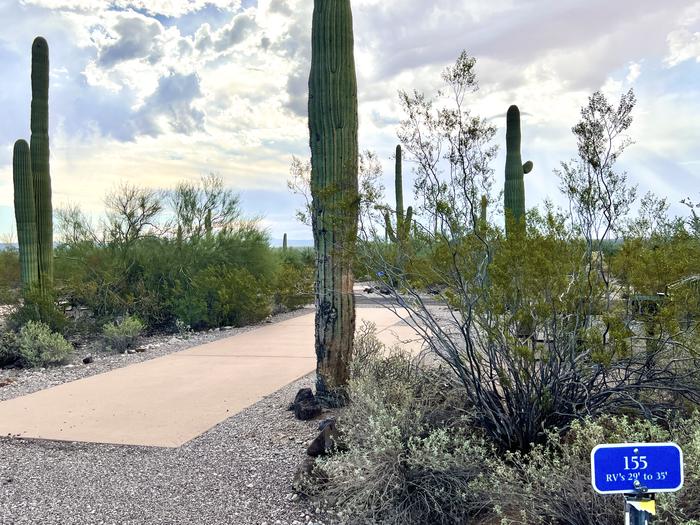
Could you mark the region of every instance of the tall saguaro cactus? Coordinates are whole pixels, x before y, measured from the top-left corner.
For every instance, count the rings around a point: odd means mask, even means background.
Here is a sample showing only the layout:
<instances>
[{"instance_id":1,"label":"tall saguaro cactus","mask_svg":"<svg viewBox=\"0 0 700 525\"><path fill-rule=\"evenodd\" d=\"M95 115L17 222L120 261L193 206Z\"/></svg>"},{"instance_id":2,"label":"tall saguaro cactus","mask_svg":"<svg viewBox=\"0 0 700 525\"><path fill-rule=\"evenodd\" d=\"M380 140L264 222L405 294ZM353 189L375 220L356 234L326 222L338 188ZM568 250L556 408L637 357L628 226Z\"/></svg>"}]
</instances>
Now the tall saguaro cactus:
<instances>
[{"instance_id":1,"label":"tall saguaro cactus","mask_svg":"<svg viewBox=\"0 0 700 525\"><path fill-rule=\"evenodd\" d=\"M19 248L20 268L21 281L24 289L28 290L35 286L39 280L38 265L38 249L33 180L31 166L30 148L25 140L20 139L15 142L13 152L13 168L14 204Z\"/></svg>"},{"instance_id":2,"label":"tall saguaro cactus","mask_svg":"<svg viewBox=\"0 0 700 525\"><path fill-rule=\"evenodd\" d=\"M512 220L511 225L515 225L519 228L524 228L525 203L524 180L524 175L530 172L534 165L530 160L523 165L521 157L521 142L520 111L516 105L511 105L507 112L506 143L505 183L504 194L504 209L506 213L506 230L508 234L510 227L508 223Z\"/></svg>"},{"instance_id":3,"label":"tall saguaro cactus","mask_svg":"<svg viewBox=\"0 0 700 525\"><path fill-rule=\"evenodd\" d=\"M311 158L312 223L316 256L316 292L315 347L317 358L317 393L329 399L340 398L348 378L355 326L355 304L353 289L352 259L356 240L359 207L358 188L358 140L357 89L353 47L353 28L350 0L314 0L312 24L312 48L308 106Z\"/></svg>"},{"instance_id":4,"label":"tall saguaro cactus","mask_svg":"<svg viewBox=\"0 0 700 525\"><path fill-rule=\"evenodd\" d=\"M288 248L288 240L287 233L284 233L283 237L282 248L283 251L286 252Z\"/></svg>"},{"instance_id":5,"label":"tall saguaro cactus","mask_svg":"<svg viewBox=\"0 0 700 525\"><path fill-rule=\"evenodd\" d=\"M404 215L403 200L402 161L402 153L401 146L397 144L396 149L395 172L396 215L396 229L392 227L390 216L387 211L384 216L386 232L389 238L393 243L399 245L399 249L403 250L405 243L408 239L411 225L413 210L410 205Z\"/></svg>"},{"instance_id":6,"label":"tall saguaro cactus","mask_svg":"<svg viewBox=\"0 0 700 525\"><path fill-rule=\"evenodd\" d=\"M13 174L15 214L17 226L22 284L25 290L37 286L43 295L51 293L53 282L53 234L50 173L49 168L48 105L49 68L48 45L44 38L37 36L32 45L31 77L32 93L30 125L31 133L30 146L23 140L18 140L15 144L13 154Z\"/></svg>"},{"instance_id":7,"label":"tall saguaro cactus","mask_svg":"<svg viewBox=\"0 0 700 525\"><path fill-rule=\"evenodd\" d=\"M48 106L49 70L48 44L44 38L38 36L34 41L32 47L32 59L31 80L32 90L31 113L31 134L30 147L36 219L38 250L38 264L39 284L43 292L51 291L53 283L53 232L50 171L49 167Z\"/></svg>"}]
</instances>

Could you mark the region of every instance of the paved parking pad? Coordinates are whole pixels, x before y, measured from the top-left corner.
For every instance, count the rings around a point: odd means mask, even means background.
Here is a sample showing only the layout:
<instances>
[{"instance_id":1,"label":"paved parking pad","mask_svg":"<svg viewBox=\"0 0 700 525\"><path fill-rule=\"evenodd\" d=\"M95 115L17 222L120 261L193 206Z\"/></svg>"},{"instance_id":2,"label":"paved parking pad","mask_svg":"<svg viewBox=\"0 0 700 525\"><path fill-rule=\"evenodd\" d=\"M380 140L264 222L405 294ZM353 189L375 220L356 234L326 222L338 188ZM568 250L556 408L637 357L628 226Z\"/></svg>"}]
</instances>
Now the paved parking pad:
<instances>
[{"instance_id":1,"label":"paved parking pad","mask_svg":"<svg viewBox=\"0 0 700 525\"><path fill-rule=\"evenodd\" d=\"M314 317L313 313L256 329L161 357L64 384L0 403L0 434L26 438L166 447L178 447L266 396L315 369L313 334ZM379 340L389 345L416 339L416 333L394 313L384 308L357 308L358 327L364 319L376 324ZM417 349L417 343L407 343Z\"/></svg>"}]
</instances>

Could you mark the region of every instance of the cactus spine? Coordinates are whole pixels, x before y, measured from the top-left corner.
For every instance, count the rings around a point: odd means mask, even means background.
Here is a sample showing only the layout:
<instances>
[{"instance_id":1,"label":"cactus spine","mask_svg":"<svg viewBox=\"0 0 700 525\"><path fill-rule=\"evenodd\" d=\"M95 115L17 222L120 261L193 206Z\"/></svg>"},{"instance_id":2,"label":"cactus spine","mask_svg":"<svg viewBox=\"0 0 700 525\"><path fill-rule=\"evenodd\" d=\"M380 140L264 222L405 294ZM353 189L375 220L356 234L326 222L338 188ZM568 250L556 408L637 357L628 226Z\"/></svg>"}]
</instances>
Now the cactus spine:
<instances>
[{"instance_id":1,"label":"cactus spine","mask_svg":"<svg viewBox=\"0 0 700 525\"><path fill-rule=\"evenodd\" d=\"M286 252L288 248L288 242L287 233L283 233L282 249L285 253Z\"/></svg>"},{"instance_id":2,"label":"cactus spine","mask_svg":"<svg viewBox=\"0 0 700 525\"><path fill-rule=\"evenodd\" d=\"M514 224L519 228L524 228L525 203L524 184L524 174L528 173L533 169L533 164L530 160L523 165L521 157L521 138L520 113L517 105L511 105L507 112L506 143L505 183L504 194L504 208L506 215L506 233Z\"/></svg>"},{"instance_id":3,"label":"cactus spine","mask_svg":"<svg viewBox=\"0 0 700 525\"><path fill-rule=\"evenodd\" d=\"M395 172L396 215L396 229L392 227L390 216L387 211L384 216L386 232L388 237L394 244L398 244L403 248L405 243L408 239L410 232L413 210L411 206L408 207L404 217L403 198L402 167L402 153L401 146L397 144L396 149Z\"/></svg>"},{"instance_id":4,"label":"cactus spine","mask_svg":"<svg viewBox=\"0 0 700 525\"><path fill-rule=\"evenodd\" d=\"M38 265L39 285L43 293L47 293L52 289L53 281L53 232L50 171L49 166L48 107L49 69L48 44L44 38L38 36L34 41L32 47L32 61L31 78L32 90L31 113L31 134L30 147L36 219L36 225L38 248Z\"/></svg>"},{"instance_id":5,"label":"cactus spine","mask_svg":"<svg viewBox=\"0 0 700 525\"><path fill-rule=\"evenodd\" d=\"M350 0L314 0L308 109L311 157L312 222L316 255L316 292L315 347L317 358L317 393L331 400L341 400L348 377L355 327L355 308L352 265L359 209L358 186L358 128L357 89L353 47L353 27Z\"/></svg>"},{"instance_id":6,"label":"cactus spine","mask_svg":"<svg viewBox=\"0 0 700 525\"><path fill-rule=\"evenodd\" d=\"M14 143L13 158L14 205L19 248L20 268L21 281L24 289L28 290L35 286L39 280L38 265L38 254L37 231L33 182L31 166L30 149L26 141L21 139Z\"/></svg>"}]
</instances>

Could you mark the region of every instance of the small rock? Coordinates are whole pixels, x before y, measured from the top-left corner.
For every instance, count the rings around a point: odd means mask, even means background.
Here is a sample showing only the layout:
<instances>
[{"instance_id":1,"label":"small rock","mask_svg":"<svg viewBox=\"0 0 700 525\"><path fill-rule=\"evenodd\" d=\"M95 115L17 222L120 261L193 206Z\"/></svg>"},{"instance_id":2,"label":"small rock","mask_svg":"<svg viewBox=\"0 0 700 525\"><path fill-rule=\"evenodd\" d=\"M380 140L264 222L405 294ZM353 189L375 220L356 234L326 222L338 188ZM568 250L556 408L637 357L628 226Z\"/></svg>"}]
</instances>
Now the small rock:
<instances>
[{"instance_id":1,"label":"small rock","mask_svg":"<svg viewBox=\"0 0 700 525\"><path fill-rule=\"evenodd\" d=\"M318 416L322 413L322 407L315 400L312 402L296 403L294 409L295 417L300 420L305 421L310 420Z\"/></svg>"},{"instance_id":2,"label":"small rock","mask_svg":"<svg viewBox=\"0 0 700 525\"><path fill-rule=\"evenodd\" d=\"M127 354L132 355L136 353L136 350L132 349L128 349L127 352Z\"/></svg>"},{"instance_id":3,"label":"small rock","mask_svg":"<svg viewBox=\"0 0 700 525\"><path fill-rule=\"evenodd\" d=\"M143 347L140 347L135 349L135 352L139 353L143 353L146 352L147 348Z\"/></svg>"},{"instance_id":4,"label":"small rock","mask_svg":"<svg viewBox=\"0 0 700 525\"><path fill-rule=\"evenodd\" d=\"M301 388L296 395L293 403L295 404L303 402L315 402L315 398L313 392L311 388Z\"/></svg>"},{"instance_id":5,"label":"small rock","mask_svg":"<svg viewBox=\"0 0 700 525\"><path fill-rule=\"evenodd\" d=\"M87 356L82 359L83 364L88 364L93 363L94 359L92 355L90 354L87 355Z\"/></svg>"},{"instance_id":6,"label":"small rock","mask_svg":"<svg viewBox=\"0 0 700 525\"><path fill-rule=\"evenodd\" d=\"M321 432L312 442L307 449L307 455L313 457L317 457L330 454L339 448L340 433L336 428L334 420L326 420L327 422L323 427Z\"/></svg>"},{"instance_id":7,"label":"small rock","mask_svg":"<svg viewBox=\"0 0 700 525\"><path fill-rule=\"evenodd\" d=\"M71 368L75 367L75 365L71 363L72 364L68 364L67 363L66 368Z\"/></svg>"}]
</instances>

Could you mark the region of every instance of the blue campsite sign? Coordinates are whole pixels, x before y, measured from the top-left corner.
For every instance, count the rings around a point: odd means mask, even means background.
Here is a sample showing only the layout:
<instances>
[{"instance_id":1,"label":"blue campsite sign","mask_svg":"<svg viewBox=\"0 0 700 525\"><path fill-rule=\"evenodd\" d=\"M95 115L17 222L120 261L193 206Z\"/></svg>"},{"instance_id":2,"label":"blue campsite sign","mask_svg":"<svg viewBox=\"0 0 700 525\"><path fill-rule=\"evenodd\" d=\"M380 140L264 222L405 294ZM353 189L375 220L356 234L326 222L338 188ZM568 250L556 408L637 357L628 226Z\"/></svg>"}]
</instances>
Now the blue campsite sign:
<instances>
[{"instance_id":1,"label":"blue campsite sign","mask_svg":"<svg viewBox=\"0 0 700 525\"><path fill-rule=\"evenodd\" d=\"M683 468L683 452L676 443L624 443L622 444L600 444L591 451L591 468L592 484L595 491L602 494L611 494L622 493L627 494L671 492L677 491L682 487L684 479Z\"/></svg>"}]
</instances>

